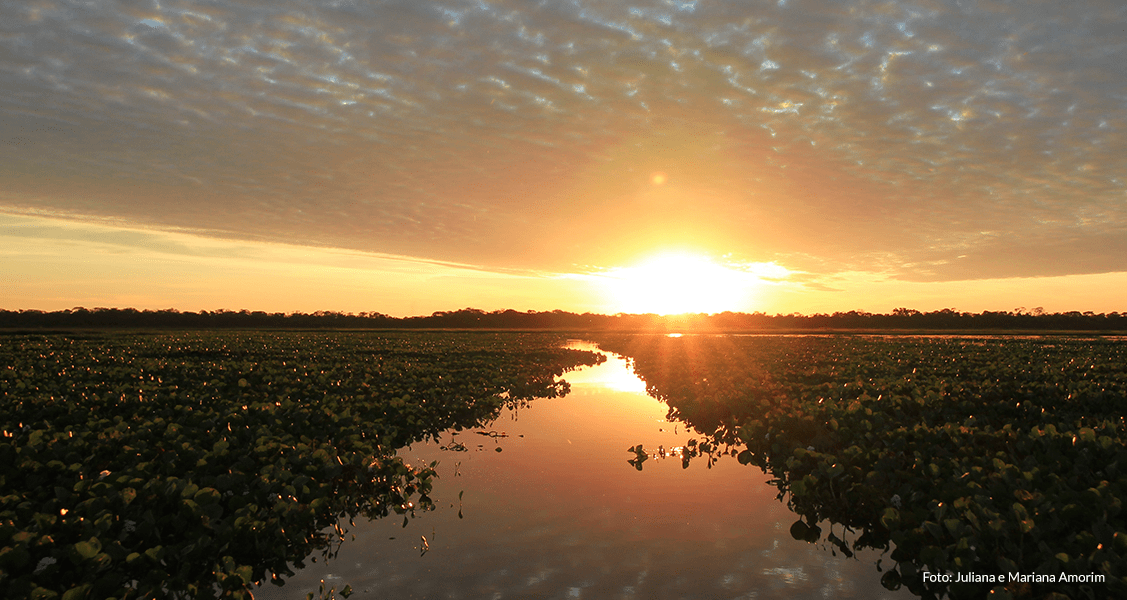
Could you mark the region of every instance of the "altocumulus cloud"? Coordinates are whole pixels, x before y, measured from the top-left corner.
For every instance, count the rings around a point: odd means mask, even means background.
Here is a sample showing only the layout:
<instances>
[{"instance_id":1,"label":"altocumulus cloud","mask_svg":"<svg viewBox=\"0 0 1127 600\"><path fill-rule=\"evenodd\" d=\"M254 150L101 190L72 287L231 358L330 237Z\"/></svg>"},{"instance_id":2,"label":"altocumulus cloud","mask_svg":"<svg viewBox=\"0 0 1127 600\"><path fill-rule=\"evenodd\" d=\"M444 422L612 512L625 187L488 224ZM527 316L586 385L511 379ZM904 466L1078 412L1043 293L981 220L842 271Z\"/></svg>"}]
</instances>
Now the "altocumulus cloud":
<instances>
[{"instance_id":1,"label":"altocumulus cloud","mask_svg":"<svg viewBox=\"0 0 1127 600\"><path fill-rule=\"evenodd\" d=\"M1127 7L1118 2L820 1L460 1L318 2L58 1L0 1L0 207L12 212L120 219L149 226L184 228L230 237L311 244L500 267L566 269L575 264L609 264L615 247L640 248L661 236L686 244L707 234L742 261L771 261L809 272L878 271L911 281L1127 271L1127 62ZM655 191L650 173L668 173L668 183Z\"/></svg>"}]
</instances>

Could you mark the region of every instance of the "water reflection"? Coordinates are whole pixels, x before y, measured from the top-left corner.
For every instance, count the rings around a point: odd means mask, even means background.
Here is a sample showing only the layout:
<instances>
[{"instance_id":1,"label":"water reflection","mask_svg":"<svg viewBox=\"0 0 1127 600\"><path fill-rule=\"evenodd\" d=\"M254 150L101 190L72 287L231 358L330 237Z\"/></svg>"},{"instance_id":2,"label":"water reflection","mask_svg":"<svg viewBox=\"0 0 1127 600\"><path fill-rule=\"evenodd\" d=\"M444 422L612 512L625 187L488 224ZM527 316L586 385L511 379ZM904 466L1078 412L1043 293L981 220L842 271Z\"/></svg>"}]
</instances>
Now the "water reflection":
<instances>
[{"instance_id":1,"label":"water reflection","mask_svg":"<svg viewBox=\"0 0 1127 600\"><path fill-rule=\"evenodd\" d=\"M567 397L535 400L528 406L509 411L484 429L444 436L438 444L417 444L399 452L405 459L440 462L432 496L439 507L405 525L388 519L356 524L356 539L345 543L336 559L308 566L282 588L264 587L256 591L256 598L302 598L318 589L321 579L339 588L348 582L358 598L873 598L910 596L884 590L873 567L877 554L850 560L822 547L794 540L788 531L795 518L777 498L764 473L731 460L683 469L680 460L649 460L641 473L627 464L629 446L671 449L685 446L695 435L666 420L667 407L645 394L645 387L622 358L611 357L606 363L564 375L572 387Z\"/></svg>"},{"instance_id":2,"label":"water reflection","mask_svg":"<svg viewBox=\"0 0 1127 600\"><path fill-rule=\"evenodd\" d=\"M568 373L565 378L572 386L573 393L579 390L589 393L603 391L646 393L646 383L636 376L622 357L614 357L600 350L592 343L572 340L567 344L566 348L599 352L610 359L605 362Z\"/></svg>"}]
</instances>

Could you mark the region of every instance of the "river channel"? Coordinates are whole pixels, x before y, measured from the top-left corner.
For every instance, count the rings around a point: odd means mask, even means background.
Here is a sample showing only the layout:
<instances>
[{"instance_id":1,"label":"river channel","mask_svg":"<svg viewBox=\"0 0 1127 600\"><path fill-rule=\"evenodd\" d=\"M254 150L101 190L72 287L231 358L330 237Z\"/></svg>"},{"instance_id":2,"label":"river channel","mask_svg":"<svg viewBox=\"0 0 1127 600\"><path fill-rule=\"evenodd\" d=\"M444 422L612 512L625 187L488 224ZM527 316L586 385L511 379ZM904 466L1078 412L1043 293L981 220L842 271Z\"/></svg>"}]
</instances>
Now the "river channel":
<instances>
[{"instance_id":1,"label":"river channel","mask_svg":"<svg viewBox=\"0 0 1127 600\"><path fill-rule=\"evenodd\" d=\"M444 435L439 443L418 443L399 451L408 461L440 461L433 492L436 509L405 522L398 516L355 524L334 559L309 563L281 588L268 584L254 591L259 600L303 599L321 587L352 585L354 599L573 599L606 598L619 599L912 598L908 591L889 592L880 585L879 552L863 552L849 559L826 545L793 540L788 530L797 517L778 500L765 472L726 456L710 468L697 459L684 470L680 458L651 458L638 471L626 461L635 455L626 449L640 443L648 450L669 450L685 445L694 435L683 424L665 421L667 406L649 396L625 360L611 355L605 363L564 374L572 389L565 397L533 400L527 407L507 411L487 427ZM573 342L570 347L598 350L588 343Z\"/></svg>"}]
</instances>

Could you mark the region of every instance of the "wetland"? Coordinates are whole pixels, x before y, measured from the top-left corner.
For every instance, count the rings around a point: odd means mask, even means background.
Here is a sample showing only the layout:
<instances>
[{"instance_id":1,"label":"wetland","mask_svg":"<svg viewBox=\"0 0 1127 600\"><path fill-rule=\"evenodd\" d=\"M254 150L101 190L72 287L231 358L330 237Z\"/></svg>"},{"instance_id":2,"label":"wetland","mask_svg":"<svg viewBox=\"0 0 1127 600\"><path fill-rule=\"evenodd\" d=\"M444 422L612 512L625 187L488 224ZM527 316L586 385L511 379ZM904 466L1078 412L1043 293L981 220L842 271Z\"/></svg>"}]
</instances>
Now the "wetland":
<instances>
[{"instance_id":1,"label":"wetland","mask_svg":"<svg viewBox=\"0 0 1127 600\"><path fill-rule=\"evenodd\" d=\"M5 596L84 598L149 596L294 598L347 592L372 598L895 597L1106 598L1122 594L1127 535L1122 511L1127 358L1123 339L1104 337L781 335L741 336L410 332L166 332L146 334L7 335L0 340L0 394L4 436L0 443L0 586Z\"/></svg>"}]
</instances>

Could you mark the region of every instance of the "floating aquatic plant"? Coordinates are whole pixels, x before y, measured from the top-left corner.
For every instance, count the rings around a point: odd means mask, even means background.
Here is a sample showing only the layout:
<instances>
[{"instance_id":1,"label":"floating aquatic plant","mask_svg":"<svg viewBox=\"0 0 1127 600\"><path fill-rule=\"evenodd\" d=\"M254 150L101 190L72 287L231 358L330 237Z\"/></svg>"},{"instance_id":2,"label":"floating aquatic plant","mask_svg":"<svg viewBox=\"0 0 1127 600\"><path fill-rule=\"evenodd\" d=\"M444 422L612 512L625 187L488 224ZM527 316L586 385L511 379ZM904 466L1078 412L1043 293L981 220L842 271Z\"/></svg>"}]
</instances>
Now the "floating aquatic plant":
<instances>
[{"instance_id":1,"label":"floating aquatic plant","mask_svg":"<svg viewBox=\"0 0 1127 600\"><path fill-rule=\"evenodd\" d=\"M755 464L771 474L781 497L802 518L790 528L795 539L813 539L814 527L826 521L840 525L823 539L835 552L870 547L890 550L896 565L881 577L887 588L905 586L918 595L980 598L991 592L1000 597L1127 597L1127 515L1121 506L1127 487L1127 343L1096 338L1000 338L823 336L683 337L606 335L596 338L602 348L628 357L651 392L669 405L669 418L682 421L743 464ZM925 581L922 572L996 573L1005 581ZM1009 574L1039 576L1029 582Z\"/></svg>"},{"instance_id":2,"label":"floating aquatic plant","mask_svg":"<svg viewBox=\"0 0 1127 600\"><path fill-rule=\"evenodd\" d=\"M195 598L246 597L254 584L269 581L279 585L312 554L333 555L353 517L409 516L434 505L429 495L436 464L409 465L395 455L396 448L422 439L436 439L446 430L476 427L494 419L503 406L567 392L564 371L602 360L596 353L561 349L563 337L547 335L201 332L197 333L0 336L0 598L142 598L175 595Z\"/></svg>"}]
</instances>

